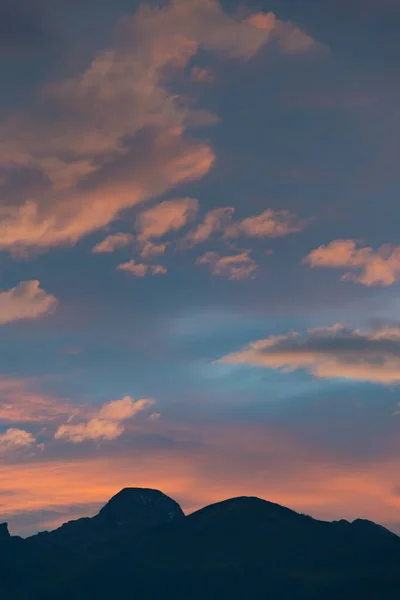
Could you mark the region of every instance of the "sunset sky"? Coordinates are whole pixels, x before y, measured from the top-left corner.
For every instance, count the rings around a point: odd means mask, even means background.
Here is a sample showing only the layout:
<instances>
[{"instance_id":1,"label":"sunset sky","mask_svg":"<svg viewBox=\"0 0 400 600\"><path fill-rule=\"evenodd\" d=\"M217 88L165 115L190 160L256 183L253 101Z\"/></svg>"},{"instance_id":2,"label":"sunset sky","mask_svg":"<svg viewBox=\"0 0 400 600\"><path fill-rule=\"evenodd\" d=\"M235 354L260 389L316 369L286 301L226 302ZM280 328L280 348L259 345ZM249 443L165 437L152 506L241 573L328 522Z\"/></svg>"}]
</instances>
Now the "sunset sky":
<instances>
[{"instance_id":1,"label":"sunset sky","mask_svg":"<svg viewBox=\"0 0 400 600\"><path fill-rule=\"evenodd\" d=\"M173 0L166 2L119 0L0 0L0 60L2 71L0 135L0 521L8 521L11 533L25 535L92 513L122 487L155 487L175 498L186 512L231 496L256 495L323 519L370 518L400 533L400 185L399 168L400 146L400 4L398 0Z\"/></svg>"}]
</instances>

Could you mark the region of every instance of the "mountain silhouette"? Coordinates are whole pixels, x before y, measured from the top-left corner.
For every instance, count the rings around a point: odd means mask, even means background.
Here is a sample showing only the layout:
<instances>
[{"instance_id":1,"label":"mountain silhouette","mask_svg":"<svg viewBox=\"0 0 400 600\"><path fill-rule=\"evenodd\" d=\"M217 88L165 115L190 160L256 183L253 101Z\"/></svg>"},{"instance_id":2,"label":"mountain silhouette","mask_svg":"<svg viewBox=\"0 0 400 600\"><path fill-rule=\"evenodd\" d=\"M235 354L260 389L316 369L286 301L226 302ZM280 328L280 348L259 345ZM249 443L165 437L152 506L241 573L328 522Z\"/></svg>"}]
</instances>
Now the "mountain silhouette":
<instances>
[{"instance_id":1,"label":"mountain silhouette","mask_svg":"<svg viewBox=\"0 0 400 600\"><path fill-rule=\"evenodd\" d=\"M25 539L9 535L7 525L0 525L0 588L4 598L31 600L100 600L111 598L137 599L170 598L194 599L207 598L289 600L397 600L400 596L400 538L383 527L366 520L327 522L317 520L284 507L255 497L240 497L213 504L186 517L177 502L156 489L126 488L113 497L94 517L71 521L51 532L43 532Z\"/></svg>"}]
</instances>

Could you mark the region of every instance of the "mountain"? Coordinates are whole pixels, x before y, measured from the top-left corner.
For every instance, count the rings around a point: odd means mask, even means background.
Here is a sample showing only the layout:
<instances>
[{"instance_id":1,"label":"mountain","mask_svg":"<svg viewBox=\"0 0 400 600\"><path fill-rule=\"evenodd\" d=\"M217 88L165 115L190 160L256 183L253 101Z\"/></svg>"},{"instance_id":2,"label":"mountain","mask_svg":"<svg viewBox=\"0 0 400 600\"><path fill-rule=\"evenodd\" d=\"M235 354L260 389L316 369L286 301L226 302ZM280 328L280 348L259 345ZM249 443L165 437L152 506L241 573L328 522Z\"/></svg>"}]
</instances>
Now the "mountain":
<instances>
[{"instance_id":1,"label":"mountain","mask_svg":"<svg viewBox=\"0 0 400 600\"><path fill-rule=\"evenodd\" d=\"M96 516L69 522L52 532L44 532L26 539L10 536L6 525L0 526L0 587L4 598L31 600L78 600L178 598L193 600L204 598L291 600L398 600L400 596L400 538L386 529L367 520L328 522L316 520L276 504L252 497L236 498L210 505L186 517L176 502L157 490L126 488L111 499Z\"/></svg>"}]
</instances>

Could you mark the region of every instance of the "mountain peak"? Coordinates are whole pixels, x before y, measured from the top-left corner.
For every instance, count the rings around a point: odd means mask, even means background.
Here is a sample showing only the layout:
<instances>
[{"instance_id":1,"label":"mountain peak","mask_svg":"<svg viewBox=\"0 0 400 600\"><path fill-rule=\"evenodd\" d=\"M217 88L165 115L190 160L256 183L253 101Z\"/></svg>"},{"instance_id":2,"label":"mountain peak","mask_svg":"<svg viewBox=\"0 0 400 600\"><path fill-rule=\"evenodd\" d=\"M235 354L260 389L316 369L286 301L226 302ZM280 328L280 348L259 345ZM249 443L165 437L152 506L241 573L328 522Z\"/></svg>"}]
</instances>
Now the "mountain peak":
<instances>
[{"instance_id":1,"label":"mountain peak","mask_svg":"<svg viewBox=\"0 0 400 600\"><path fill-rule=\"evenodd\" d=\"M0 541L7 539L8 539L11 537L9 532L8 529L8 523L1 523L0 526Z\"/></svg>"},{"instance_id":2,"label":"mountain peak","mask_svg":"<svg viewBox=\"0 0 400 600\"><path fill-rule=\"evenodd\" d=\"M159 524L178 519L184 517L184 513L178 503L168 496L158 490L145 488L124 488L109 500L106 505L102 508L96 518L97 519L114 526L138 525L146 527L155 526Z\"/></svg>"}]
</instances>

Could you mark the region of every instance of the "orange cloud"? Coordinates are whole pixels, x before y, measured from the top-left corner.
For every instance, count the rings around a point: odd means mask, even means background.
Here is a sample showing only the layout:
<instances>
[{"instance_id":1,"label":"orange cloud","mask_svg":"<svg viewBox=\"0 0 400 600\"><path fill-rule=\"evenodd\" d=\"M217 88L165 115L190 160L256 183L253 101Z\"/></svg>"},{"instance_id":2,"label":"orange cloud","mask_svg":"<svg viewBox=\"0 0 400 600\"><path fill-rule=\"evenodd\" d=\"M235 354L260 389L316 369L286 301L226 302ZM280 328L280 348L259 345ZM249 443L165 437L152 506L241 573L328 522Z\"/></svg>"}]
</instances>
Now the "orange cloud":
<instances>
[{"instance_id":1,"label":"orange cloud","mask_svg":"<svg viewBox=\"0 0 400 600\"><path fill-rule=\"evenodd\" d=\"M126 263L122 263L117 266L117 270L125 271L137 277L144 277L149 273L153 275L164 275L167 273L167 269L161 265L150 265L142 263L138 263L132 259Z\"/></svg>"},{"instance_id":2,"label":"orange cloud","mask_svg":"<svg viewBox=\"0 0 400 600\"><path fill-rule=\"evenodd\" d=\"M43 316L54 312L58 303L57 299L53 296L40 288L40 282L35 280L20 282L16 287L0 293L0 325L20 320L35 320Z\"/></svg>"},{"instance_id":3,"label":"orange cloud","mask_svg":"<svg viewBox=\"0 0 400 600\"><path fill-rule=\"evenodd\" d=\"M227 228L223 236L229 238L244 236L260 238L265 237L275 238L302 231L305 227L306 221L302 220L297 216L286 210L276 211L268 209L262 213L253 217L249 217L239 222L234 223Z\"/></svg>"},{"instance_id":4,"label":"orange cloud","mask_svg":"<svg viewBox=\"0 0 400 600\"><path fill-rule=\"evenodd\" d=\"M309 329L305 337L296 332L278 336L274 336L254 342L239 351L223 357L220 362L235 364L246 364L289 372L298 369L303 369L318 378L342 378L382 384L400 384L400 327L384 327L365 332L352 329L346 325L338 324L331 327Z\"/></svg>"},{"instance_id":5,"label":"orange cloud","mask_svg":"<svg viewBox=\"0 0 400 600\"><path fill-rule=\"evenodd\" d=\"M245 251L240 254L220 257L222 256L217 252L208 252L199 258L197 260L197 264L210 266L213 275L227 277L232 280L243 280L254 276L254 274L258 267L256 262L249 256L250 251Z\"/></svg>"},{"instance_id":6,"label":"orange cloud","mask_svg":"<svg viewBox=\"0 0 400 600\"><path fill-rule=\"evenodd\" d=\"M136 227L139 239L145 241L154 238L159 238L172 231L177 231L185 226L188 222L194 218L198 209L198 200L191 198L183 198L174 200L164 201L152 208L147 209L139 214L136 221Z\"/></svg>"},{"instance_id":7,"label":"orange cloud","mask_svg":"<svg viewBox=\"0 0 400 600\"><path fill-rule=\"evenodd\" d=\"M134 401L131 397L127 396L120 400L113 401L102 406L98 413L87 422L75 424L68 423L60 426L57 430L54 437L56 439L65 439L73 443L79 443L88 440L112 440L120 436L124 431L124 421L134 417L140 412L145 410L154 405L156 401L145 399Z\"/></svg>"},{"instance_id":8,"label":"orange cloud","mask_svg":"<svg viewBox=\"0 0 400 600\"><path fill-rule=\"evenodd\" d=\"M345 269L349 267L352 271L345 273L340 279L347 280L362 284L366 286L389 286L396 282L400 277L400 246L383 245L375 251L370 247L357 248L357 242L353 240L335 240L310 252L303 260L304 264L308 264L313 268L317 267ZM354 273L354 271L362 271L359 273Z\"/></svg>"},{"instance_id":9,"label":"orange cloud","mask_svg":"<svg viewBox=\"0 0 400 600\"><path fill-rule=\"evenodd\" d=\"M111 253L120 248L130 245L134 242L134 236L128 233L118 233L107 236L104 240L93 247L93 253Z\"/></svg>"}]
</instances>

